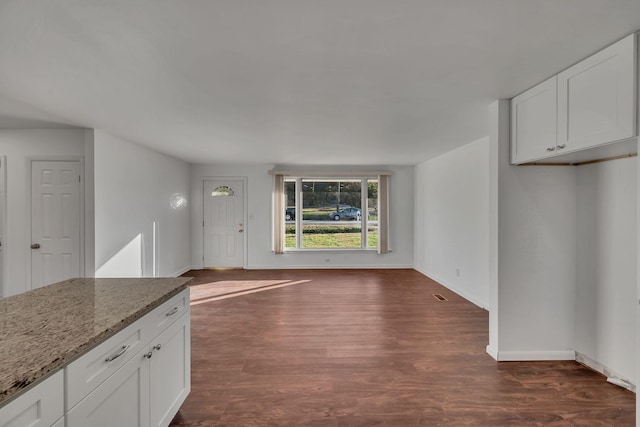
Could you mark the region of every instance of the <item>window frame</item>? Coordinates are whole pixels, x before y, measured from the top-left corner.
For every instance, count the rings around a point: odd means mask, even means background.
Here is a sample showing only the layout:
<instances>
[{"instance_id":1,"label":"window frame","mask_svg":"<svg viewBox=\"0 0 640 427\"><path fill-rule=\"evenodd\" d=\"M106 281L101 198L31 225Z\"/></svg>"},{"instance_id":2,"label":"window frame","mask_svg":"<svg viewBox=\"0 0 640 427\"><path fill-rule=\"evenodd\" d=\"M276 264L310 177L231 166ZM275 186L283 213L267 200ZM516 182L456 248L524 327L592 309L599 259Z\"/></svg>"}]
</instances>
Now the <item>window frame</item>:
<instances>
[{"instance_id":1,"label":"window frame","mask_svg":"<svg viewBox=\"0 0 640 427\"><path fill-rule=\"evenodd\" d=\"M389 253L388 242L388 209L389 197L388 184L391 173L387 171L363 172L343 172L325 173L298 171L270 171L275 178L273 213L274 224L273 229L274 234L273 238L274 246L273 250L275 254L310 252L376 252L379 254ZM361 204L361 242L360 247L348 248L335 247L329 248L304 248L302 244L303 232L303 209L302 184L303 180L349 181L360 180ZM295 180L295 231L296 248L286 247L286 206L285 182ZM368 184L370 180L376 180L378 184L377 210L378 216L378 242L376 247L369 247L368 225L369 217L368 194Z\"/></svg>"}]
</instances>

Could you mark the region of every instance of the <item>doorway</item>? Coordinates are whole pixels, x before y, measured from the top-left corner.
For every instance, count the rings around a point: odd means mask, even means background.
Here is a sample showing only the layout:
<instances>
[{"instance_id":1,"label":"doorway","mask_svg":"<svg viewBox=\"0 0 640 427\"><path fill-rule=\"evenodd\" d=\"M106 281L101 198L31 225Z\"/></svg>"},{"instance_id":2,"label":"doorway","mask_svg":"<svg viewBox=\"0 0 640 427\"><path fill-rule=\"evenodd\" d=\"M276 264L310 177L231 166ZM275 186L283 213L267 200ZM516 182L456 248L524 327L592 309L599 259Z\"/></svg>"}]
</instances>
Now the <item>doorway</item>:
<instances>
[{"instance_id":1,"label":"doorway","mask_svg":"<svg viewBox=\"0 0 640 427\"><path fill-rule=\"evenodd\" d=\"M204 180L203 207L204 219L203 223L204 233L203 268L244 268L245 225L244 202L244 179L213 179L215 180Z\"/></svg>"},{"instance_id":2,"label":"doorway","mask_svg":"<svg viewBox=\"0 0 640 427\"><path fill-rule=\"evenodd\" d=\"M80 161L31 161L31 170L31 290L73 277L81 277L81 168Z\"/></svg>"}]
</instances>

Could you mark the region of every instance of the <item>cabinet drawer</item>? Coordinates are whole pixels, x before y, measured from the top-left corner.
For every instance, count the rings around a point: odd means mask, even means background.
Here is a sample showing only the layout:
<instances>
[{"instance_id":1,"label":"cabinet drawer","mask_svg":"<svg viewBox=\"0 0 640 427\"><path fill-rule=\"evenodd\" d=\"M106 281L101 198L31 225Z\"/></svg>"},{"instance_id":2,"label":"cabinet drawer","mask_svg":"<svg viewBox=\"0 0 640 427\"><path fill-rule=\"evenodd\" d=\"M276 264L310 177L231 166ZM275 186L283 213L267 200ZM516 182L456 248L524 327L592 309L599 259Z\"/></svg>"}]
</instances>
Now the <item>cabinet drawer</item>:
<instances>
[{"instance_id":1,"label":"cabinet drawer","mask_svg":"<svg viewBox=\"0 0 640 427\"><path fill-rule=\"evenodd\" d=\"M64 388L62 370L42 382L7 404L0 409L0 427L22 427L26 426L37 427L50 427L59 419L63 416L63 394Z\"/></svg>"},{"instance_id":2,"label":"cabinet drawer","mask_svg":"<svg viewBox=\"0 0 640 427\"><path fill-rule=\"evenodd\" d=\"M155 309L145 317L150 333L149 339L153 338L163 331L189 311L189 289L187 288L164 303Z\"/></svg>"},{"instance_id":3,"label":"cabinet drawer","mask_svg":"<svg viewBox=\"0 0 640 427\"><path fill-rule=\"evenodd\" d=\"M135 355L145 347L153 336L150 332L144 317L122 330L67 366L65 370L67 390L66 410L71 409L83 398L113 374Z\"/></svg>"}]
</instances>

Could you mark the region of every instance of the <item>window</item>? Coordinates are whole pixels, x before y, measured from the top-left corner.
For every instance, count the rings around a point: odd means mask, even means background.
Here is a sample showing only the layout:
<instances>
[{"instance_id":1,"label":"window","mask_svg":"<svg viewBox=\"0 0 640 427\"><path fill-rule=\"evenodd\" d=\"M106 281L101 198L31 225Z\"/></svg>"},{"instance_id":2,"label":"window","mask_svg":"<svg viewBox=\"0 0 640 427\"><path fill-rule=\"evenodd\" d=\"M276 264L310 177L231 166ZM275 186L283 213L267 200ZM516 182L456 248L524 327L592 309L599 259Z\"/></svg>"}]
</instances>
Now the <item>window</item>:
<instances>
[{"instance_id":1,"label":"window","mask_svg":"<svg viewBox=\"0 0 640 427\"><path fill-rule=\"evenodd\" d=\"M214 190L211 195L212 197L229 196L234 196L234 193L233 189L228 186L222 185L224 186L219 186L215 189Z\"/></svg>"},{"instance_id":2,"label":"window","mask_svg":"<svg viewBox=\"0 0 640 427\"><path fill-rule=\"evenodd\" d=\"M381 235L381 229L385 234L388 229L385 225L387 218L380 218L380 211L387 212L386 198L379 198L381 179L388 181L388 175L378 176L346 176L342 177L292 176L274 172L276 185L274 201L274 252L281 253L287 251L341 249L377 250L381 253L387 253L387 237ZM381 202L386 205L381 208Z\"/></svg>"}]
</instances>

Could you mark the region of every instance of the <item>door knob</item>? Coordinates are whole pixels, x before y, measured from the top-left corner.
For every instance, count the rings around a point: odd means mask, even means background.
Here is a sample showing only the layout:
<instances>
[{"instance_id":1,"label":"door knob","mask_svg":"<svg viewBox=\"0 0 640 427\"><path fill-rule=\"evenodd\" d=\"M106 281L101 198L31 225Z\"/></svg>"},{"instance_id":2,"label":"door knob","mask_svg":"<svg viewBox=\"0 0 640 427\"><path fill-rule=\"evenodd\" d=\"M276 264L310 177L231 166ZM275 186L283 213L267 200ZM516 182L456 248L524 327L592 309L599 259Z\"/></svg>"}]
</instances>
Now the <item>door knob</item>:
<instances>
[{"instance_id":1,"label":"door knob","mask_svg":"<svg viewBox=\"0 0 640 427\"><path fill-rule=\"evenodd\" d=\"M31 245L31 249L38 249L40 248L40 244L38 243L33 244Z\"/></svg>"}]
</instances>

